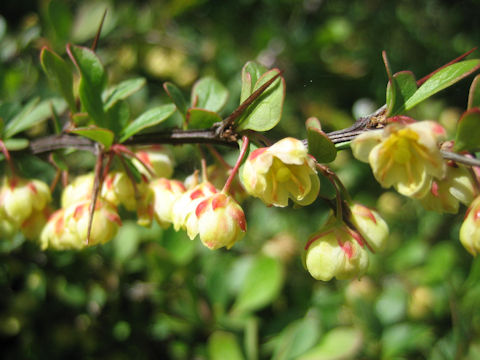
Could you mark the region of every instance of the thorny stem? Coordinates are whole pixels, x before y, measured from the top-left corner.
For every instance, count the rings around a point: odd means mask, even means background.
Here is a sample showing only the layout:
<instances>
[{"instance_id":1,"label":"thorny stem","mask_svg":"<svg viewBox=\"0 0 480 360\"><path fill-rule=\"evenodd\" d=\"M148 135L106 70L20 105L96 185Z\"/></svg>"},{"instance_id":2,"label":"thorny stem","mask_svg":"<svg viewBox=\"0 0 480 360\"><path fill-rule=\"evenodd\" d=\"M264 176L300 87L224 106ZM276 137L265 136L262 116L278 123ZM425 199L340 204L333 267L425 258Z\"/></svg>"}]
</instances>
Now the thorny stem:
<instances>
[{"instance_id":1,"label":"thorny stem","mask_svg":"<svg viewBox=\"0 0 480 360\"><path fill-rule=\"evenodd\" d=\"M248 148L249 142L249 138L243 135L242 140L242 147L241 147L239 156L234 167L230 173L230 174L221 192L228 193L231 185L236 175L246 153Z\"/></svg>"},{"instance_id":2,"label":"thorny stem","mask_svg":"<svg viewBox=\"0 0 480 360\"><path fill-rule=\"evenodd\" d=\"M99 192L103 182L103 178L102 174L104 155L103 150L102 152L98 143L96 149L97 159L95 167L95 173L93 189L92 197L89 210L89 217L87 233L86 244L88 245L90 238L92 225L93 223L94 212L96 205Z\"/></svg>"}]
</instances>

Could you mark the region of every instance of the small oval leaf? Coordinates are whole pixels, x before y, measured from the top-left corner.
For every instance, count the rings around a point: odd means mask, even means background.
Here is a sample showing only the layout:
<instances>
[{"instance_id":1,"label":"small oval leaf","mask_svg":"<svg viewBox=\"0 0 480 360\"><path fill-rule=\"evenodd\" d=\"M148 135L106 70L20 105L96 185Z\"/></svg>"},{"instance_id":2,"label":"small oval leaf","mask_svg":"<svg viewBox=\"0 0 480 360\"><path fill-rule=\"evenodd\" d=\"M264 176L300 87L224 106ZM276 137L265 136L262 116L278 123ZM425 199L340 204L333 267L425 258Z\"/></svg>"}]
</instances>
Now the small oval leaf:
<instances>
[{"instance_id":1,"label":"small oval leaf","mask_svg":"<svg viewBox=\"0 0 480 360\"><path fill-rule=\"evenodd\" d=\"M264 256L258 256L253 263L248 271L239 294L233 306L232 312L240 313L254 311L267 305L273 301L277 296L283 284L284 277L282 265L278 260Z\"/></svg>"},{"instance_id":2,"label":"small oval leaf","mask_svg":"<svg viewBox=\"0 0 480 360\"><path fill-rule=\"evenodd\" d=\"M175 105L184 118L185 118L187 111L188 107L187 102L184 97L181 91L177 86L172 83L166 81L163 85L164 89Z\"/></svg>"},{"instance_id":3,"label":"small oval leaf","mask_svg":"<svg viewBox=\"0 0 480 360\"><path fill-rule=\"evenodd\" d=\"M217 112L221 110L225 104L228 98L228 90L217 80L211 77L205 77L198 80L194 85L192 89L191 100L191 106L196 108L205 109L213 112Z\"/></svg>"},{"instance_id":4,"label":"small oval leaf","mask_svg":"<svg viewBox=\"0 0 480 360\"><path fill-rule=\"evenodd\" d=\"M43 48L40 55L40 59L42 67L52 85L58 90L66 101L71 111L75 113L76 107L73 92L73 78L72 71L64 60L54 52L46 48Z\"/></svg>"},{"instance_id":5,"label":"small oval leaf","mask_svg":"<svg viewBox=\"0 0 480 360\"><path fill-rule=\"evenodd\" d=\"M459 120L456 134L454 150L457 151L469 150L470 151L478 151L480 148L480 108L476 107L466 111Z\"/></svg>"},{"instance_id":6,"label":"small oval leaf","mask_svg":"<svg viewBox=\"0 0 480 360\"><path fill-rule=\"evenodd\" d=\"M217 113L203 109L193 108L189 108L187 114L187 121L189 129L201 129L210 128L214 123L223 121L222 119Z\"/></svg>"},{"instance_id":7,"label":"small oval leaf","mask_svg":"<svg viewBox=\"0 0 480 360\"><path fill-rule=\"evenodd\" d=\"M106 112L110 108L117 102L126 98L138 91L144 86L145 86L146 82L145 78L133 78L135 79L130 79L122 82L115 86L107 90L104 95L105 100L104 111Z\"/></svg>"},{"instance_id":8,"label":"small oval leaf","mask_svg":"<svg viewBox=\"0 0 480 360\"><path fill-rule=\"evenodd\" d=\"M309 118L306 123L307 128L308 150L311 155L320 163L328 163L335 160L337 152L335 145L319 127L319 122L313 121L317 118Z\"/></svg>"},{"instance_id":9,"label":"small oval leaf","mask_svg":"<svg viewBox=\"0 0 480 360\"><path fill-rule=\"evenodd\" d=\"M123 130L121 134L120 142L123 142L135 134L146 128L156 125L164 121L170 117L174 113L176 108L174 104L166 104L154 108L147 111L142 114L138 117Z\"/></svg>"},{"instance_id":10,"label":"small oval leaf","mask_svg":"<svg viewBox=\"0 0 480 360\"><path fill-rule=\"evenodd\" d=\"M78 128L68 131L70 132L90 139L99 143L103 145L106 150L113 144L114 137L114 133L108 129L102 128L93 125L91 126L82 128Z\"/></svg>"},{"instance_id":11,"label":"small oval leaf","mask_svg":"<svg viewBox=\"0 0 480 360\"><path fill-rule=\"evenodd\" d=\"M96 124L103 126L105 121L105 114L101 95L106 83L106 74L102 64L97 56L92 50L85 47L77 46L69 44L67 47L67 52L79 71L81 76L78 90L81 103Z\"/></svg>"},{"instance_id":12,"label":"small oval leaf","mask_svg":"<svg viewBox=\"0 0 480 360\"><path fill-rule=\"evenodd\" d=\"M469 92L468 103L467 109L471 109L475 107L480 107L480 75L477 75L472 82Z\"/></svg>"},{"instance_id":13,"label":"small oval leaf","mask_svg":"<svg viewBox=\"0 0 480 360\"><path fill-rule=\"evenodd\" d=\"M244 130L248 129L256 131L266 131L271 129L277 125L281 118L282 111L285 94L285 82L283 77L279 76L252 104L247 107L238 120L238 130ZM252 93L258 89L264 84L274 77L278 75L280 71L277 69L272 69L261 76L256 83L253 89Z\"/></svg>"},{"instance_id":14,"label":"small oval leaf","mask_svg":"<svg viewBox=\"0 0 480 360\"><path fill-rule=\"evenodd\" d=\"M467 60L452 64L442 69L433 75L427 80L423 84L405 103L404 108L399 111L400 112L411 109L431 96L440 91L452 85L480 68L480 59L474 59L472 60Z\"/></svg>"}]
</instances>

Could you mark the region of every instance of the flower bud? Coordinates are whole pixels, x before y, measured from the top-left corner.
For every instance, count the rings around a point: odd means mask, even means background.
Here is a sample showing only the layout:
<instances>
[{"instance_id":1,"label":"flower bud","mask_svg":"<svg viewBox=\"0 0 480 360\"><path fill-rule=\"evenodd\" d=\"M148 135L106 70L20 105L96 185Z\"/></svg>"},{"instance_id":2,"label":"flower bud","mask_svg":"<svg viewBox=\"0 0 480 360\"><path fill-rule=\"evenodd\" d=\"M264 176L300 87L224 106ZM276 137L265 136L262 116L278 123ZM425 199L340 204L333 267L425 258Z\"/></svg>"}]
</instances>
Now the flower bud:
<instances>
[{"instance_id":1,"label":"flower bud","mask_svg":"<svg viewBox=\"0 0 480 360\"><path fill-rule=\"evenodd\" d=\"M352 223L372 250L376 252L384 249L386 245L389 232L388 225L377 212L360 204L355 204L350 208L351 212L351 219Z\"/></svg>"},{"instance_id":2,"label":"flower bud","mask_svg":"<svg viewBox=\"0 0 480 360\"><path fill-rule=\"evenodd\" d=\"M270 147L257 149L251 153L243 166L240 176L243 184L247 192L251 195L260 198L265 204L281 207L287 206L289 198L298 205L307 205L312 203L317 197L320 187L320 182L315 169L315 162L313 158L308 155L308 151L304 144L299 140L294 138L284 138Z\"/></svg>"},{"instance_id":3,"label":"flower bud","mask_svg":"<svg viewBox=\"0 0 480 360\"><path fill-rule=\"evenodd\" d=\"M89 173L77 177L69 184L64 188L62 193L61 200L61 204L63 208L65 208L74 203L85 200L91 199L93 190L94 180L95 176L94 173Z\"/></svg>"},{"instance_id":4,"label":"flower bud","mask_svg":"<svg viewBox=\"0 0 480 360\"><path fill-rule=\"evenodd\" d=\"M154 211L157 222L164 228L168 228L173 221L172 207L175 202L186 190L182 182L175 180L171 180L164 178L159 178L150 182L149 186L152 190L154 195Z\"/></svg>"},{"instance_id":5,"label":"flower bud","mask_svg":"<svg viewBox=\"0 0 480 360\"><path fill-rule=\"evenodd\" d=\"M348 279L362 276L367 270L369 261L367 252L361 238L350 229L344 223L334 223L331 221L324 230L312 236L307 243L305 259L305 265L310 274L317 280L327 281L335 277L338 279Z\"/></svg>"},{"instance_id":6,"label":"flower bud","mask_svg":"<svg viewBox=\"0 0 480 360\"><path fill-rule=\"evenodd\" d=\"M223 188L232 170L233 169L227 169L216 165L212 165L208 167L208 179L216 188L221 189ZM238 176L235 176L229 188L228 192L239 204L243 202L248 196L247 192L240 181Z\"/></svg>"},{"instance_id":7,"label":"flower bud","mask_svg":"<svg viewBox=\"0 0 480 360\"><path fill-rule=\"evenodd\" d=\"M233 246L235 242L239 240L243 237L246 230L246 222L244 213L241 207L232 197L223 193L219 193L210 196L198 204L195 211L195 215L198 220L198 229L201 241L208 248L214 250L225 246L228 250Z\"/></svg>"},{"instance_id":8,"label":"flower bud","mask_svg":"<svg viewBox=\"0 0 480 360\"><path fill-rule=\"evenodd\" d=\"M474 256L476 256L480 250L480 195L472 203L468 209L464 220L461 226L460 231L460 240L462 244L468 252Z\"/></svg>"},{"instance_id":9,"label":"flower bud","mask_svg":"<svg viewBox=\"0 0 480 360\"><path fill-rule=\"evenodd\" d=\"M146 176L148 178L162 178L160 177L169 178L173 175L174 163L173 156L169 148L161 145L153 145L151 146L135 149L135 153L138 159L132 159L132 162L139 172ZM149 171L144 167L148 167Z\"/></svg>"},{"instance_id":10,"label":"flower bud","mask_svg":"<svg viewBox=\"0 0 480 360\"><path fill-rule=\"evenodd\" d=\"M18 178L4 179L4 184L1 190L1 203L2 211L8 220L12 222L18 228L33 212L42 210L51 200L50 190L47 184L38 180L29 180Z\"/></svg>"},{"instance_id":11,"label":"flower bud","mask_svg":"<svg viewBox=\"0 0 480 360\"><path fill-rule=\"evenodd\" d=\"M195 214L196 209L199 204L208 197L218 192L212 184L208 182L202 182L180 196L175 202L172 209L172 217L174 228L177 232L180 229L186 229L189 237L193 240L198 233L198 220Z\"/></svg>"}]
</instances>

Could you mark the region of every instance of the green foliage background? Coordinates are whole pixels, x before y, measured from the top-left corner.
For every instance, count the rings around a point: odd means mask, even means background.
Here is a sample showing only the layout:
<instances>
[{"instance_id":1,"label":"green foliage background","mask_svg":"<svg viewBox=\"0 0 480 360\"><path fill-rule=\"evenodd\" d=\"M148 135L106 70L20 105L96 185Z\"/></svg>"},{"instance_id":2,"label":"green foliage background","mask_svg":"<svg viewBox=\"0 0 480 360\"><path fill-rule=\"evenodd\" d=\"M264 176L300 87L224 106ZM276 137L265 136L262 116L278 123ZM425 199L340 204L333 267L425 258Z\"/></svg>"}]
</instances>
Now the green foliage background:
<instances>
[{"instance_id":1,"label":"green foliage background","mask_svg":"<svg viewBox=\"0 0 480 360\"><path fill-rule=\"evenodd\" d=\"M126 359L164 358L169 359L418 359L475 359L480 357L480 313L477 300L480 294L480 261L471 258L458 242L458 228L464 214L442 215L424 211L418 204L376 185L368 166L352 160L348 150L340 153L333 166L356 200L378 208L392 228L387 252L372 257L369 273L359 281L316 282L301 266L301 251L309 234L318 230L328 211L321 203L304 210L266 208L259 201L249 200L246 205L249 230L245 239L229 251L208 251L197 241L189 241L184 234L158 228L145 229L127 221L112 243L80 252L44 252L18 235L13 242L0 241L0 352L3 359L87 358ZM312 115L318 117L326 131L347 127L358 116L381 106L385 100L386 77L380 51L387 50L393 70L412 70L419 78L476 45L480 38L479 1L378 1L265 0L213 1L191 0L172 1L9 1L0 5L0 103L14 100L24 104L35 96L47 97L53 94L39 65L39 51L45 44L64 56L66 42L90 46L105 7L109 10L97 52L107 68L110 84L141 75L147 78L147 87L129 100L133 117L153 106L168 102L161 83L172 80L187 93L199 76L212 75L230 88L230 96L224 115L235 108L240 94L240 69L246 61L256 59L284 70L287 92L282 122L268 135L277 140L285 135L305 137L304 120ZM464 81L414 110L417 119L435 119L451 130L466 104L469 82ZM52 169L40 161L23 157L18 163L26 175L51 179ZM196 166L186 149L176 149L180 176L190 173ZM93 159L83 156L74 160L79 171L91 167ZM42 127L29 131L31 138L46 133Z\"/></svg>"}]
</instances>

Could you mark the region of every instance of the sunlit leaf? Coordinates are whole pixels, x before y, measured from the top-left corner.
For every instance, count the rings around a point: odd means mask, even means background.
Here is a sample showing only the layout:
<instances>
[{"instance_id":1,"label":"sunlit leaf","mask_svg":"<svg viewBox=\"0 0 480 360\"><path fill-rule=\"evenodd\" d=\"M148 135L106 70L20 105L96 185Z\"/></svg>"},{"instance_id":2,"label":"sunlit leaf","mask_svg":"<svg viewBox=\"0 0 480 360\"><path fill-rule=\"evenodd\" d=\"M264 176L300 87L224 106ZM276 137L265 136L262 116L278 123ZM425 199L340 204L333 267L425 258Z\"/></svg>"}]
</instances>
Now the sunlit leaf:
<instances>
[{"instance_id":1,"label":"sunlit leaf","mask_svg":"<svg viewBox=\"0 0 480 360\"><path fill-rule=\"evenodd\" d=\"M107 78L102 63L94 52L88 48L68 44L67 51L72 60L75 64L80 73L80 81L78 90L80 99L82 105L97 125L104 126L105 122L105 114L101 95L105 86Z\"/></svg>"},{"instance_id":2,"label":"sunlit leaf","mask_svg":"<svg viewBox=\"0 0 480 360\"><path fill-rule=\"evenodd\" d=\"M458 151L467 150L472 151L476 151L480 149L480 108L476 107L466 111L462 116L458 122L457 131L455 141L455 150Z\"/></svg>"},{"instance_id":3,"label":"sunlit leaf","mask_svg":"<svg viewBox=\"0 0 480 360\"><path fill-rule=\"evenodd\" d=\"M58 90L67 102L71 111L74 112L76 108L73 92L73 79L72 70L62 58L52 51L46 48L43 48L40 55L40 59L42 67L52 85Z\"/></svg>"},{"instance_id":4,"label":"sunlit leaf","mask_svg":"<svg viewBox=\"0 0 480 360\"><path fill-rule=\"evenodd\" d=\"M55 110L55 112L60 113L64 111L67 105L63 99L57 98L45 100L39 103L38 104L38 98L32 100L24 106L21 112L7 123L5 127L4 136L6 138L10 138L18 133L28 129L31 127L40 123L52 116L52 106Z\"/></svg>"},{"instance_id":5,"label":"sunlit leaf","mask_svg":"<svg viewBox=\"0 0 480 360\"><path fill-rule=\"evenodd\" d=\"M468 101L468 105L467 109L471 109L475 107L480 107L480 75L477 75L472 82L469 93Z\"/></svg>"},{"instance_id":6,"label":"sunlit leaf","mask_svg":"<svg viewBox=\"0 0 480 360\"><path fill-rule=\"evenodd\" d=\"M308 148L309 153L314 156L317 161L321 163L327 163L333 161L336 157L337 150L334 144L321 129L318 119L314 118L309 118L306 123L307 130Z\"/></svg>"},{"instance_id":7,"label":"sunlit leaf","mask_svg":"<svg viewBox=\"0 0 480 360\"><path fill-rule=\"evenodd\" d=\"M476 59L471 60L467 60L456 63L444 68L433 75L405 102L405 106L398 111L400 112L411 109L434 94L450 86L479 69L480 67L480 60Z\"/></svg>"},{"instance_id":8,"label":"sunlit leaf","mask_svg":"<svg viewBox=\"0 0 480 360\"><path fill-rule=\"evenodd\" d=\"M401 109L405 107L406 100L410 98L415 92L417 90L417 86L415 78L412 72L408 71L403 71L397 73L393 75L392 79L394 84L394 88L390 80L387 86L386 100L387 106L387 116L392 116L400 113Z\"/></svg>"},{"instance_id":9,"label":"sunlit leaf","mask_svg":"<svg viewBox=\"0 0 480 360\"><path fill-rule=\"evenodd\" d=\"M278 260L268 257L262 256L258 256L254 261L249 270L243 283L239 294L233 306L233 312L247 312L259 309L271 303L277 296L282 286L284 277L282 265Z\"/></svg>"},{"instance_id":10,"label":"sunlit leaf","mask_svg":"<svg viewBox=\"0 0 480 360\"><path fill-rule=\"evenodd\" d=\"M110 107L106 113L107 120L106 127L111 130L116 134L120 134L122 130L126 127L130 118L130 110L128 105L124 100L116 101L114 105Z\"/></svg>"},{"instance_id":11,"label":"sunlit leaf","mask_svg":"<svg viewBox=\"0 0 480 360\"><path fill-rule=\"evenodd\" d=\"M236 338L234 334L222 331L216 331L209 337L208 342L208 355L210 360L243 360L244 358L242 354L241 349Z\"/></svg>"},{"instance_id":12,"label":"sunlit leaf","mask_svg":"<svg viewBox=\"0 0 480 360\"><path fill-rule=\"evenodd\" d=\"M70 130L70 132L90 139L95 141L103 145L107 150L113 143L114 137L114 133L108 129L102 128L92 125L92 126Z\"/></svg>"},{"instance_id":13,"label":"sunlit leaf","mask_svg":"<svg viewBox=\"0 0 480 360\"><path fill-rule=\"evenodd\" d=\"M123 130L121 133L120 143L124 141L135 134L146 128L154 126L164 121L170 117L174 113L176 108L174 104L165 104L146 111L138 117Z\"/></svg>"},{"instance_id":14,"label":"sunlit leaf","mask_svg":"<svg viewBox=\"0 0 480 360\"><path fill-rule=\"evenodd\" d=\"M354 358L361 348L362 341L362 335L360 331L349 327L337 327L329 332L321 339L319 344L314 347L306 353L299 357L298 360L328 360L349 359Z\"/></svg>"},{"instance_id":15,"label":"sunlit leaf","mask_svg":"<svg viewBox=\"0 0 480 360\"><path fill-rule=\"evenodd\" d=\"M242 84L240 102L242 102L248 98L252 94L254 90L253 89L258 80L261 76L263 74L267 71L266 67L258 63L253 61L248 61L242 69Z\"/></svg>"},{"instance_id":16,"label":"sunlit leaf","mask_svg":"<svg viewBox=\"0 0 480 360\"><path fill-rule=\"evenodd\" d=\"M277 125L281 118L283 104L285 93L285 83L284 78L280 77L272 83L251 105L247 107L238 120L238 130L244 130L248 129L258 131L266 131L271 129ZM273 69L260 76L252 90L252 93L279 73L279 69Z\"/></svg>"},{"instance_id":17,"label":"sunlit leaf","mask_svg":"<svg viewBox=\"0 0 480 360\"><path fill-rule=\"evenodd\" d=\"M197 81L194 85L192 89L191 99L191 103L192 107L209 110L209 111L216 112L220 111L226 103L228 96L228 90L217 80L211 77L204 77Z\"/></svg>"},{"instance_id":18,"label":"sunlit leaf","mask_svg":"<svg viewBox=\"0 0 480 360\"><path fill-rule=\"evenodd\" d=\"M189 108L187 114L187 118L188 128L193 129L202 129L211 127L214 123L222 121L222 119L217 113L210 111L202 109L196 108Z\"/></svg>"},{"instance_id":19,"label":"sunlit leaf","mask_svg":"<svg viewBox=\"0 0 480 360\"><path fill-rule=\"evenodd\" d=\"M110 108L117 102L121 100L125 99L141 89L141 88L145 86L146 82L145 78L133 78L135 79L130 79L122 82L114 87L111 88L106 91L104 96L105 100L104 110L106 111Z\"/></svg>"},{"instance_id":20,"label":"sunlit leaf","mask_svg":"<svg viewBox=\"0 0 480 360\"><path fill-rule=\"evenodd\" d=\"M188 107L187 101L185 99L180 89L175 85L169 82L165 82L163 85L164 89L177 108L180 113L185 117Z\"/></svg>"},{"instance_id":21,"label":"sunlit leaf","mask_svg":"<svg viewBox=\"0 0 480 360\"><path fill-rule=\"evenodd\" d=\"M321 334L321 325L318 316L313 312L308 314L302 319L298 321L290 323L282 332L279 339L278 344L272 357L272 360L279 360L296 359L317 344Z\"/></svg>"}]
</instances>

